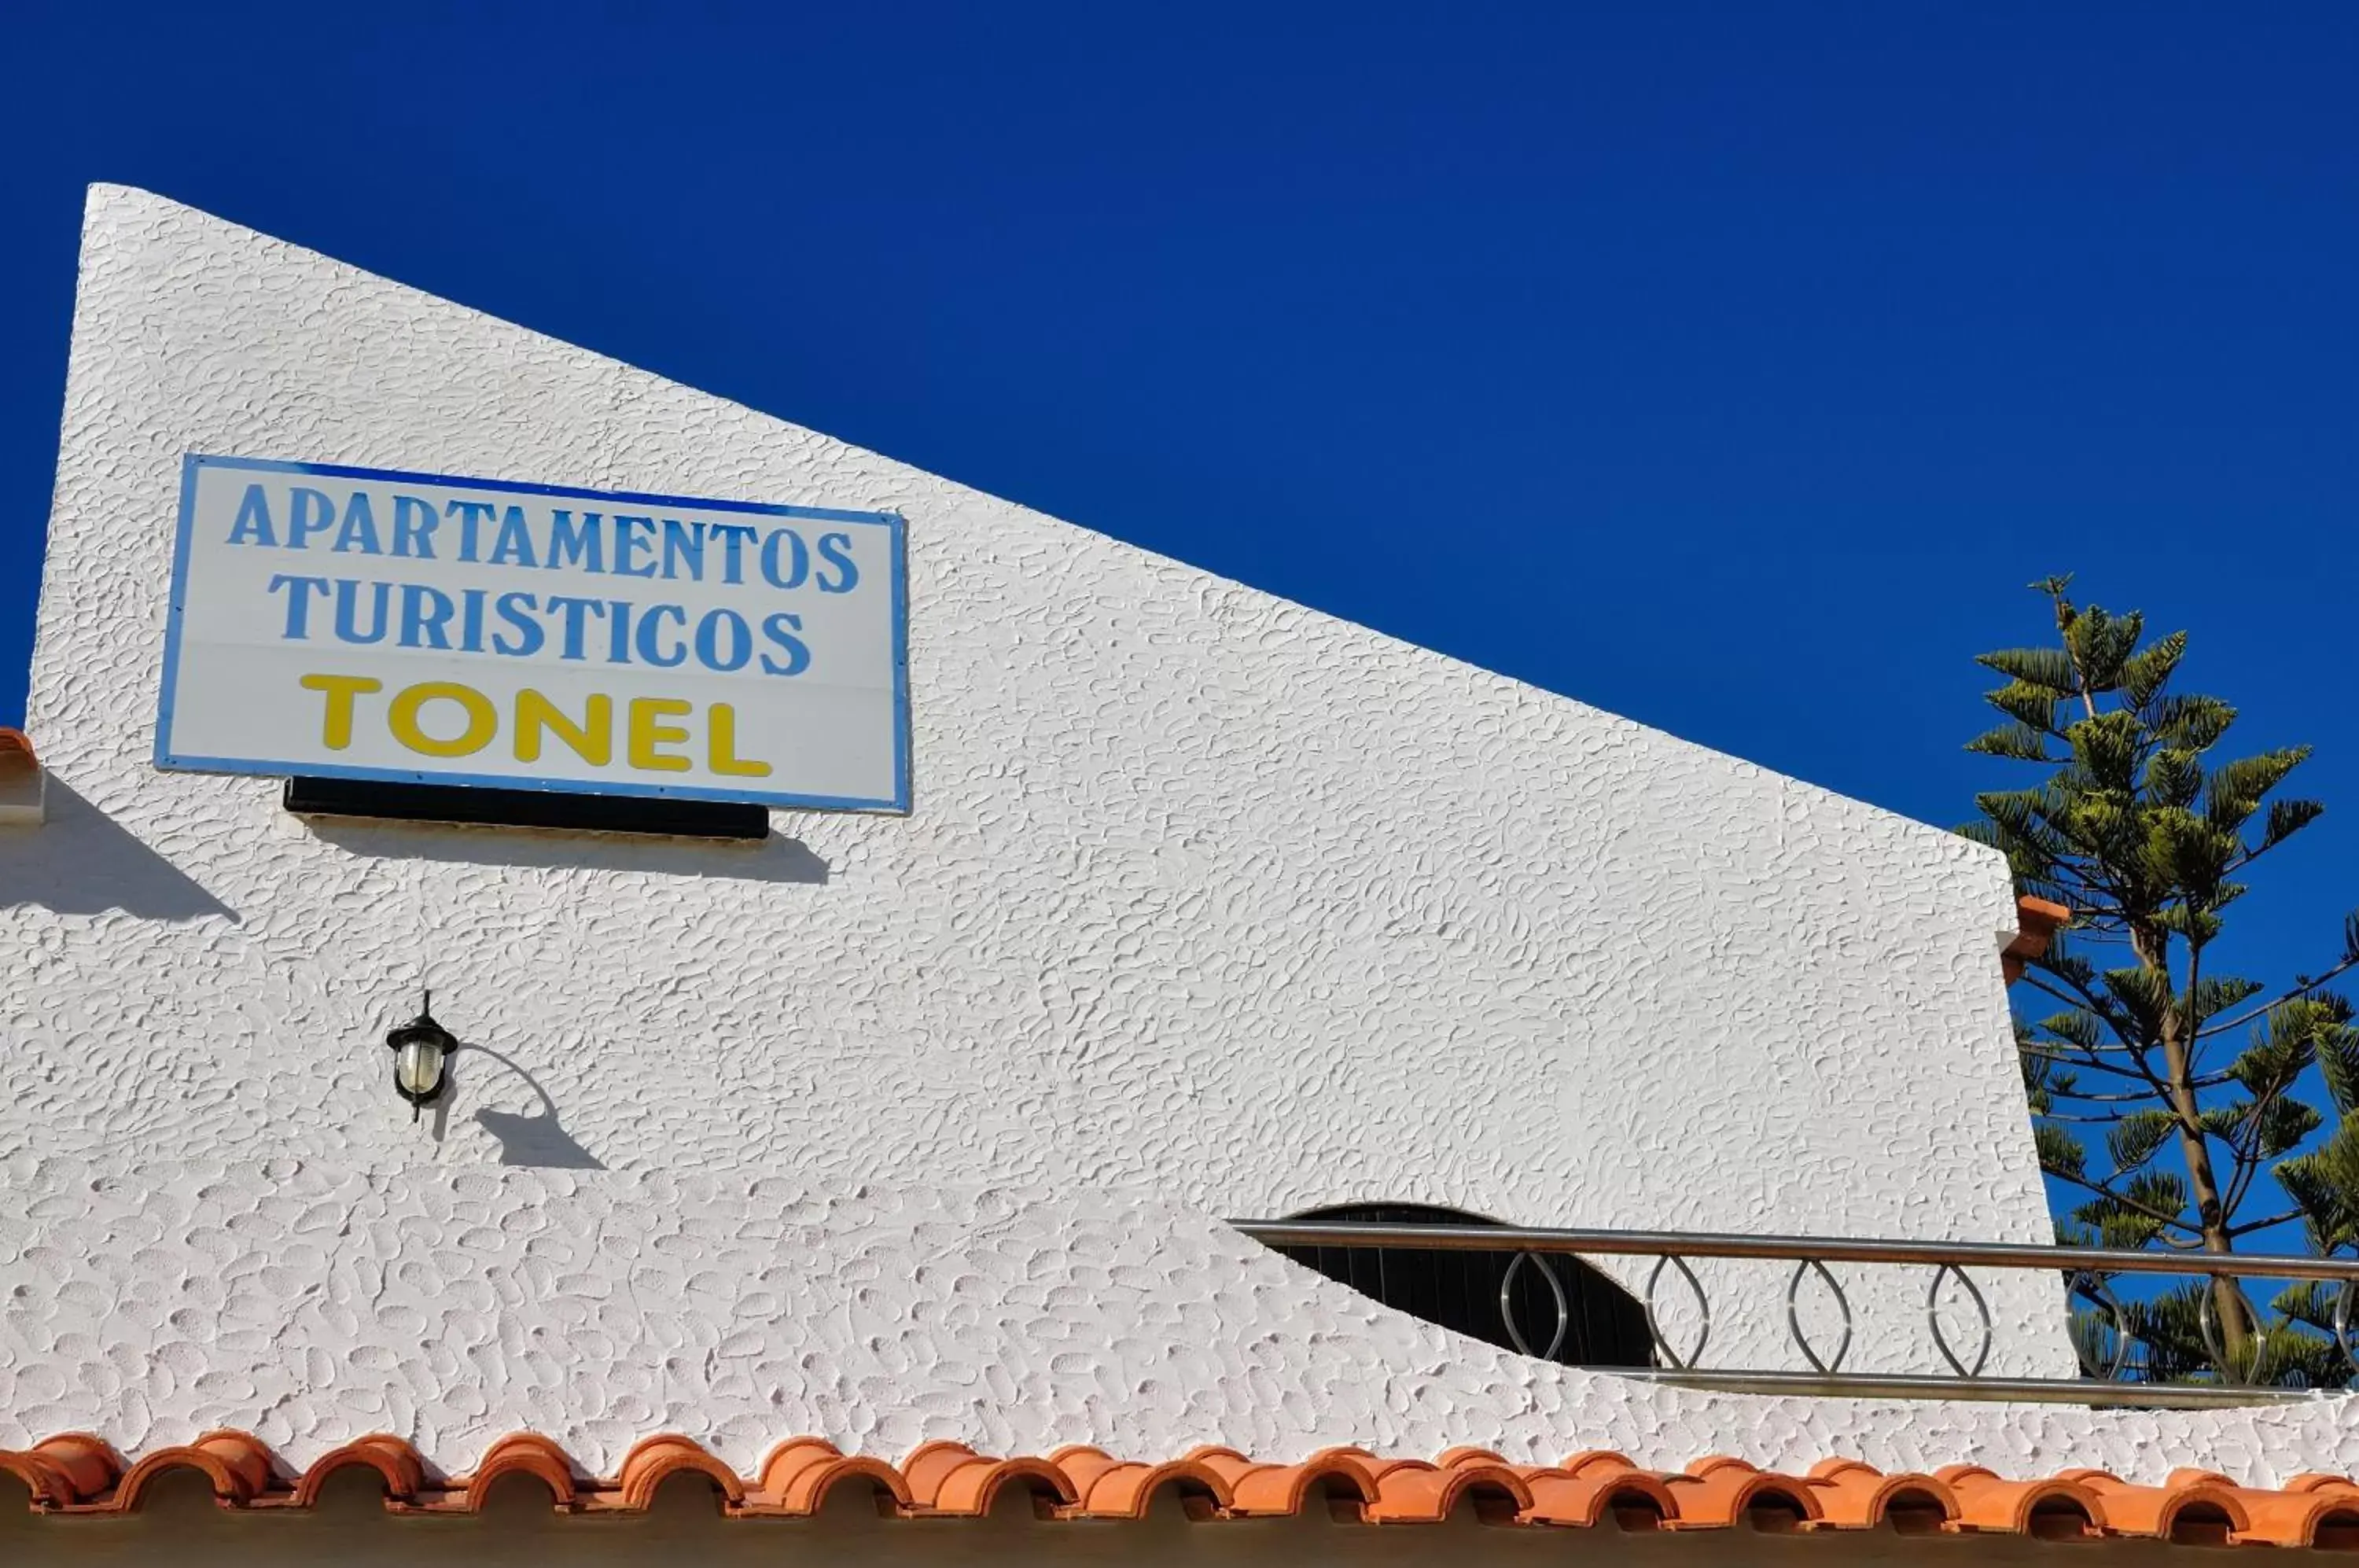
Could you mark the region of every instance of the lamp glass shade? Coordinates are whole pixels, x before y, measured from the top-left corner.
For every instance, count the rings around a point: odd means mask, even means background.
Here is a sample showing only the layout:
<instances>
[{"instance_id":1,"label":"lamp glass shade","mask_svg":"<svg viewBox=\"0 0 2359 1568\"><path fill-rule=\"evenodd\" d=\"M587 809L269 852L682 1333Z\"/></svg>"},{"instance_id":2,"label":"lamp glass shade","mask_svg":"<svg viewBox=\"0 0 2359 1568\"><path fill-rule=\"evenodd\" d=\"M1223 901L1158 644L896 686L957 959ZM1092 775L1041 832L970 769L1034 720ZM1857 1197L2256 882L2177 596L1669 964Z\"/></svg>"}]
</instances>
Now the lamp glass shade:
<instances>
[{"instance_id":1,"label":"lamp glass shade","mask_svg":"<svg viewBox=\"0 0 2359 1568\"><path fill-rule=\"evenodd\" d=\"M408 1095L422 1099L433 1094L441 1081L445 1051L438 1040L413 1038L399 1044L396 1053L396 1076L398 1086Z\"/></svg>"}]
</instances>

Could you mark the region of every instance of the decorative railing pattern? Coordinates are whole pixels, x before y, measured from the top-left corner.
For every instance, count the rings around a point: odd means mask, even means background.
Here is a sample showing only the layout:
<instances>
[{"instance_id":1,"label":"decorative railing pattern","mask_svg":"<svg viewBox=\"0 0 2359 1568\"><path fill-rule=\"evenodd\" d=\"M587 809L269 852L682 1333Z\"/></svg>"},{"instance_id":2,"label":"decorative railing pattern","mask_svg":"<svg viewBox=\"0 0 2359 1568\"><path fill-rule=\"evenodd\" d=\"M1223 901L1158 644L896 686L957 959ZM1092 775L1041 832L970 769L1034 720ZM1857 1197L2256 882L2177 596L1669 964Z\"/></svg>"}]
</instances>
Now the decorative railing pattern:
<instances>
[{"instance_id":1,"label":"decorative railing pattern","mask_svg":"<svg viewBox=\"0 0 2359 1568\"><path fill-rule=\"evenodd\" d=\"M2180 1408L2299 1401L2341 1391L2286 1387L2216 1370L2196 1380L2149 1380L2136 1358L2132 1318L2108 1283L2114 1276L2161 1276L2215 1281L2258 1279L2318 1282L2333 1288L2331 1335L2347 1363L2359 1367L2351 1323L2359 1261L2280 1256L2167 1253L2004 1244L1289 1220L1232 1220L1240 1232L1270 1247L1373 1247L1518 1252L1499 1289L1499 1312L1508 1341L1524 1354L1554 1357L1570 1324L1566 1294L1548 1259L1556 1257L1652 1258L1642 1299L1658 1367L1614 1373L1676 1385L1755 1391L1958 1399L2041 1399L2093 1404ZM1973 1271L2028 1270L2058 1276L2067 1298L2086 1301L2110 1326L2111 1355L2082 1334L2073 1336L2080 1377L2049 1378L1985 1376L1996 1338L1992 1309ZM1714 1313L1710 1295L1690 1259L1789 1261L1785 1306L1787 1334L1810 1372L1707 1365ZM1942 1369L1903 1375L1844 1372L1854 1341L1854 1313L1834 1264L1930 1269L1923 1312ZM2231 1355L2208 1290L2201 1292L2199 1329L2215 1368L2266 1368L2265 1354ZM1526 1264L1538 1270L1556 1306L1553 1326L1522 1323L1511 1286ZM1802 1291L1814 1279L1830 1294L1840 1314L1841 1329L1832 1346L1816 1342L1803 1325ZM1663 1290L1675 1279L1691 1297L1692 1335L1675 1345L1664 1327ZM1962 1302L1971 1307L1981 1335L1972 1345L1953 1343L1943 1308Z\"/></svg>"}]
</instances>

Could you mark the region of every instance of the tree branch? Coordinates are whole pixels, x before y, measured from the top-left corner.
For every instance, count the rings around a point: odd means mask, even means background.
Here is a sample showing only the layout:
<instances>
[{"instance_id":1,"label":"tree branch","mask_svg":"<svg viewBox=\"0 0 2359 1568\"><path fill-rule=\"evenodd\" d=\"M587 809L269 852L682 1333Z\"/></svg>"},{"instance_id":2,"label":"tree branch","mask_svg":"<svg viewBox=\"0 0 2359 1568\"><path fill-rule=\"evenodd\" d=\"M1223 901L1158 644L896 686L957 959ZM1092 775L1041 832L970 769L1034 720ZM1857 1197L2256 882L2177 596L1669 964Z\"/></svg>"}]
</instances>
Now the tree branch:
<instances>
[{"instance_id":1,"label":"tree branch","mask_svg":"<svg viewBox=\"0 0 2359 1568\"><path fill-rule=\"evenodd\" d=\"M2043 1174L2076 1185L2165 1225L2187 1232L2201 1239L2200 1227L2146 1204L2086 1178L2043 1167Z\"/></svg>"},{"instance_id":2,"label":"tree branch","mask_svg":"<svg viewBox=\"0 0 2359 1568\"><path fill-rule=\"evenodd\" d=\"M2316 991L2339 975L2354 967L2354 961L2346 959L2303 985L2288 990L2269 1002L2256 1007L2231 1019L2208 1025L2197 1032L2196 1039L2203 1039L2233 1029L2264 1018L2276 1007Z\"/></svg>"},{"instance_id":3,"label":"tree branch","mask_svg":"<svg viewBox=\"0 0 2359 1568\"><path fill-rule=\"evenodd\" d=\"M2045 964L2033 961L2027 967L2020 980L2071 1007L2089 1011L2106 1022L2118 1037L2125 1033L2117 1022L2121 1016L2116 1003L2108 996L2104 995ZM2043 975L2070 987L2072 994L2059 990Z\"/></svg>"},{"instance_id":4,"label":"tree branch","mask_svg":"<svg viewBox=\"0 0 2359 1568\"><path fill-rule=\"evenodd\" d=\"M2073 1060L2090 1059L2108 1055L2129 1057L2144 1057L2152 1048L2119 1044L2089 1046L2074 1040L2060 1037L2054 1040L2035 1038L2027 1043L2018 1041L2026 1049L2037 1048L2053 1052L2059 1051L2082 1053Z\"/></svg>"},{"instance_id":5,"label":"tree branch","mask_svg":"<svg viewBox=\"0 0 2359 1568\"><path fill-rule=\"evenodd\" d=\"M2302 1211L2297 1209L2231 1228L2230 1235L2238 1236L2308 1217Z\"/></svg>"},{"instance_id":6,"label":"tree branch","mask_svg":"<svg viewBox=\"0 0 2359 1568\"><path fill-rule=\"evenodd\" d=\"M2151 1094L2142 1092L2126 1094L2092 1093L2045 1085L2049 1093L2079 1101L2093 1103L2123 1103L2149 1100ZM2196 1081L2192 1086L2200 1088L2217 1087L2220 1083L2231 1081L2223 1073ZM2129 1074L2102 1063L2077 1062L2073 1064L2101 1071L2115 1073L2124 1077Z\"/></svg>"},{"instance_id":7,"label":"tree branch","mask_svg":"<svg viewBox=\"0 0 2359 1568\"><path fill-rule=\"evenodd\" d=\"M2256 1095L2238 1131L2250 1135L2241 1146L2233 1137L2229 1141L2236 1155L2237 1169L2231 1181L2230 1194L2223 1208L2223 1219L2233 1215L2247 1196L2264 1164L2260 1148L2267 1130L2266 1116L2274 1104L2284 1097L2289 1083L2279 1082L2263 1094Z\"/></svg>"},{"instance_id":8,"label":"tree branch","mask_svg":"<svg viewBox=\"0 0 2359 1568\"><path fill-rule=\"evenodd\" d=\"M2101 1072L2123 1078L2152 1083L2151 1076L2106 1062L2045 1051L2033 1047L2018 1046L2019 1052L2040 1059L2056 1062L2082 1070ZM2068 1094L2071 1091L2059 1091Z\"/></svg>"},{"instance_id":9,"label":"tree branch","mask_svg":"<svg viewBox=\"0 0 2359 1568\"><path fill-rule=\"evenodd\" d=\"M2249 1132L2249 1141L2241 1141L2237 1135L2231 1135L2228 1139L2234 1165L2223 1207L2223 1222L2234 1215L2249 1192L2261 1169L2258 1143L2262 1131L2262 1117L2268 1101L2256 1100L2238 1134Z\"/></svg>"},{"instance_id":10,"label":"tree branch","mask_svg":"<svg viewBox=\"0 0 2359 1568\"><path fill-rule=\"evenodd\" d=\"M2070 1007L2086 1007L2107 1023L2118 1040L2125 1040L2121 1047L2076 1048L2093 1054L2095 1051L2118 1050L2125 1053L2135 1072L2125 1073L2117 1067L2086 1059L2079 1061L2074 1064L2092 1069L2111 1072L2122 1076L2133 1076L2147 1084L2157 1096L2169 1104L2170 1097L2169 1091L2161 1078L2155 1073L2145 1057L2155 1047L2129 1042L2115 1019L2105 1010L2094 1005L2094 998L2085 1005L2043 984L2027 972L2023 978L2038 989Z\"/></svg>"}]
</instances>

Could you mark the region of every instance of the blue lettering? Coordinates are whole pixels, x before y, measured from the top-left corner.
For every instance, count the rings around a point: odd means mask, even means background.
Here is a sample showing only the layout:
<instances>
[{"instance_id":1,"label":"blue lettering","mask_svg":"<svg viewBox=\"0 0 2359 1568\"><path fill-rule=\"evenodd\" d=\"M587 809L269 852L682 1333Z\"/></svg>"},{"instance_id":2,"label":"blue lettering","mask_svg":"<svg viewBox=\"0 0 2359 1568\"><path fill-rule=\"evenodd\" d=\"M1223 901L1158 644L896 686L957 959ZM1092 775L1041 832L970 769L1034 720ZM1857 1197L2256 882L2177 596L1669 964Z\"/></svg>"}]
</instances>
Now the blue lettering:
<instances>
[{"instance_id":1,"label":"blue lettering","mask_svg":"<svg viewBox=\"0 0 2359 1568\"><path fill-rule=\"evenodd\" d=\"M763 574L772 586L785 591L799 587L809 573L809 550L799 535L790 528L780 528L773 531L764 539L760 554ZM782 573L778 563L779 547L782 539L791 546L790 569Z\"/></svg>"},{"instance_id":2,"label":"blue lettering","mask_svg":"<svg viewBox=\"0 0 2359 1568\"><path fill-rule=\"evenodd\" d=\"M374 594L370 630L362 633L358 622L358 591L364 584L353 579L338 579L335 585L336 596L335 627L337 638L345 643L365 645L381 642L386 634L389 616L390 585L383 581L365 584Z\"/></svg>"},{"instance_id":3,"label":"blue lettering","mask_svg":"<svg viewBox=\"0 0 2359 1568\"><path fill-rule=\"evenodd\" d=\"M462 591L462 624L461 648L463 652L477 653L484 651L484 622L487 590L470 588Z\"/></svg>"},{"instance_id":4,"label":"blue lettering","mask_svg":"<svg viewBox=\"0 0 2359 1568\"><path fill-rule=\"evenodd\" d=\"M366 491L356 489L348 498L338 535L332 548L337 552L357 552L375 556L382 553L371 501Z\"/></svg>"},{"instance_id":5,"label":"blue lettering","mask_svg":"<svg viewBox=\"0 0 2359 1568\"><path fill-rule=\"evenodd\" d=\"M723 547L723 577L726 583L734 585L744 583L742 552L745 545L757 537L757 530L751 526L736 524L710 525L708 537L722 539Z\"/></svg>"},{"instance_id":6,"label":"blue lettering","mask_svg":"<svg viewBox=\"0 0 2359 1568\"><path fill-rule=\"evenodd\" d=\"M763 623L766 636L788 657L783 665L766 653L760 661L766 673L777 676L797 676L810 666L810 657L807 645L798 637L791 634L801 631L801 617L795 614L781 612L769 615Z\"/></svg>"},{"instance_id":7,"label":"blue lettering","mask_svg":"<svg viewBox=\"0 0 2359 1568\"><path fill-rule=\"evenodd\" d=\"M607 611L603 601L571 596L552 596L545 602L548 609L560 612L564 617L563 638L560 659L569 661L582 661L584 658L585 615L593 611L603 617Z\"/></svg>"},{"instance_id":8,"label":"blue lettering","mask_svg":"<svg viewBox=\"0 0 2359 1568\"><path fill-rule=\"evenodd\" d=\"M753 656L754 640L750 626L737 612L724 607L708 612L699 622L695 635L695 649L700 662L709 669L720 672L732 672L744 667ZM728 653L723 652L723 635L726 632Z\"/></svg>"},{"instance_id":9,"label":"blue lettering","mask_svg":"<svg viewBox=\"0 0 2359 1568\"><path fill-rule=\"evenodd\" d=\"M687 615L681 606L670 603L651 607L639 620L636 638L636 647L641 660L657 668L672 668L683 663L688 656L686 648L677 637L671 640L669 656L666 657L656 642L661 622L668 616L685 627Z\"/></svg>"},{"instance_id":10,"label":"blue lettering","mask_svg":"<svg viewBox=\"0 0 2359 1568\"><path fill-rule=\"evenodd\" d=\"M234 545L249 543L276 548L277 541L266 494L261 483L252 483L245 488L227 542Z\"/></svg>"},{"instance_id":11,"label":"blue lettering","mask_svg":"<svg viewBox=\"0 0 2359 1568\"><path fill-rule=\"evenodd\" d=\"M325 531L336 523L336 511L333 500L321 490L299 486L292 489L288 544L290 549L300 550L308 548L308 539L311 535Z\"/></svg>"},{"instance_id":12,"label":"blue lettering","mask_svg":"<svg viewBox=\"0 0 2359 1568\"><path fill-rule=\"evenodd\" d=\"M489 559L492 564L513 564L530 568L538 565L531 534L526 521L523 506L510 504L503 514L499 532Z\"/></svg>"},{"instance_id":13,"label":"blue lettering","mask_svg":"<svg viewBox=\"0 0 2359 1568\"><path fill-rule=\"evenodd\" d=\"M550 545L545 566L552 570L572 563L590 572L603 573L603 535L600 532L601 514L583 512L578 528L571 513L565 509L553 509Z\"/></svg>"},{"instance_id":14,"label":"blue lettering","mask_svg":"<svg viewBox=\"0 0 2359 1568\"><path fill-rule=\"evenodd\" d=\"M397 557L426 559L436 559L431 538L442 518L430 502L414 496L396 495L394 505L394 535L392 554Z\"/></svg>"},{"instance_id":15,"label":"blue lettering","mask_svg":"<svg viewBox=\"0 0 2359 1568\"><path fill-rule=\"evenodd\" d=\"M538 652L546 642L546 634L538 620L529 614L535 607L535 595L528 593L510 592L500 594L495 604L495 611L517 634L513 645L506 633L495 637L492 645L495 652L510 657L531 657Z\"/></svg>"},{"instance_id":16,"label":"blue lettering","mask_svg":"<svg viewBox=\"0 0 2359 1568\"><path fill-rule=\"evenodd\" d=\"M327 578L313 576L294 576L281 573L273 575L268 582L266 592L276 594L283 586L289 589L284 638L290 640L308 640L308 615L310 596L313 591L324 596L331 591Z\"/></svg>"},{"instance_id":17,"label":"blue lettering","mask_svg":"<svg viewBox=\"0 0 2359 1568\"><path fill-rule=\"evenodd\" d=\"M398 645L407 648L429 647L438 650L450 650L451 645L444 627L456 611L449 596L438 590L418 583L401 584L401 629Z\"/></svg>"},{"instance_id":18,"label":"blue lettering","mask_svg":"<svg viewBox=\"0 0 2359 1568\"><path fill-rule=\"evenodd\" d=\"M477 501L455 500L446 504L446 515L454 514L459 517L461 531L459 560L473 563L478 560L479 531L483 524L491 519L497 510L495 504Z\"/></svg>"},{"instance_id":19,"label":"blue lettering","mask_svg":"<svg viewBox=\"0 0 2359 1568\"><path fill-rule=\"evenodd\" d=\"M858 583L860 573L851 556L852 540L849 535L839 531L821 536L817 550L823 560L840 568L840 576L832 583L823 573L815 584L822 593L847 593Z\"/></svg>"},{"instance_id":20,"label":"blue lettering","mask_svg":"<svg viewBox=\"0 0 2359 1568\"><path fill-rule=\"evenodd\" d=\"M617 515L612 520L614 541L614 573L626 576L650 578L655 576L658 569L655 562L647 561L643 571L634 564L640 551L652 550L655 521L651 517ZM644 541L639 536L642 528L651 537Z\"/></svg>"},{"instance_id":21,"label":"blue lettering","mask_svg":"<svg viewBox=\"0 0 2359 1568\"><path fill-rule=\"evenodd\" d=\"M685 561L690 580L701 583L703 577L707 526L701 522L685 522L672 517L662 519L663 539L663 576L670 581L680 575L679 567Z\"/></svg>"}]
</instances>

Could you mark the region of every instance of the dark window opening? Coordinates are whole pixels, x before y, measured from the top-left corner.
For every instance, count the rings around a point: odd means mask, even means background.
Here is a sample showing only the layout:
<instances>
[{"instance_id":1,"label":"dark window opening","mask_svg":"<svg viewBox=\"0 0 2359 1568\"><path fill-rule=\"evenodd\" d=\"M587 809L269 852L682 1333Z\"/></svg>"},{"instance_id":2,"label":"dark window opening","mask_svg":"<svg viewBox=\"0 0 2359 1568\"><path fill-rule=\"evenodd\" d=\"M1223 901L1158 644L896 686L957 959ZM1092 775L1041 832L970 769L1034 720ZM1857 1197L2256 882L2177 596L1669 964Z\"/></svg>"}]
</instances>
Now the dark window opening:
<instances>
[{"instance_id":1,"label":"dark window opening","mask_svg":"<svg viewBox=\"0 0 2359 1568\"><path fill-rule=\"evenodd\" d=\"M1598 1367L1647 1367L1656 1365L1645 1309L1633 1295L1577 1258L1501 1251L1394 1247L1280 1246L1277 1252L1396 1310L1509 1350L1518 1349L1502 1308L1502 1285L1506 1284L1508 1306L1531 1354L1565 1365ZM1491 1228L1498 1223L1454 1210L1417 1204L1351 1204L1310 1210L1288 1217L1301 1220ZM1562 1315L1543 1270L1552 1275L1563 1296Z\"/></svg>"},{"instance_id":2,"label":"dark window opening","mask_svg":"<svg viewBox=\"0 0 2359 1568\"><path fill-rule=\"evenodd\" d=\"M769 836L769 812L761 804L712 802L664 797L607 796L571 792L297 776L287 779L284 808L293 813L397 821L757 841Z\"/></svg>"}]
</instances>

